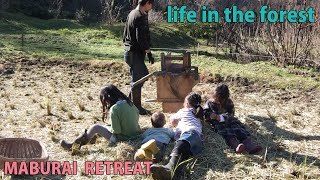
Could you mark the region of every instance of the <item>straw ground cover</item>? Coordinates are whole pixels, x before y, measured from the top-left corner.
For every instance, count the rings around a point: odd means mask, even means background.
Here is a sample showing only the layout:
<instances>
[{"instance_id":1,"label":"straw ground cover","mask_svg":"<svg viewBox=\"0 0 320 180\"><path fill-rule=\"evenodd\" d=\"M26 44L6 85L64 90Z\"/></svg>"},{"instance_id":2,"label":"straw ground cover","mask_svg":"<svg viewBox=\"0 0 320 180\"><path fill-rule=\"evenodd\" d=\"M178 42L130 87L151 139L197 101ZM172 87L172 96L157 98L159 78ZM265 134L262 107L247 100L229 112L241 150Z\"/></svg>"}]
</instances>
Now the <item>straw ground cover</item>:
<instances>
[{"instance_id":1,"label":"straw ground cover","mask_svg":"<svg viewBox=\"0 0 320 180\"><path fill-rule=\"evenodd\" d=\"M134 153L140 146L140 140L119 143L114 147L108 147L106 141L102 138L98 138L97 144L84 146L78 154L74 155L61 149L57 142L61 139L72 140L86 128L95 123L104 124L101 120L101 107L98 97L100 87L106 83L114 83L127 94L129 90L129 78L126 65L120 62L108 61L89 61L85 62L63 61L50 61L19 55L0 60L0 71L7 74L1 74L0 115L0 137L27 137L41 141L45 146L50 156L50 160L67 161L78 161L79 173L75 176L58 177L47 176L48 179L62 178L69 179L152 179L148 176L84 176L84 161L95 161L132 160ZM320 147L319 120L320 115L319 92L317 88L308 91L297 88L288 90L260 86L260 82L253 79L247 79L251 83L245 84L242 76L232 78L224 77L220 80L216 74L208 75L209 68L205 69L200 64L201 82L193 89L201 94L204 99L208 98L208 92L221 80L230 85L232 94L236 107L236 114L252 133L254 141L262 145L264 149L259 155L235 154L227 147L222 138L210 130L208 126L204 124L205 148L202 154L197 157L191 175L186 174L183 178L202 179L320 179L319 171L320 161L319 151ZM155 80L151 79L144 85L143 99L156 99ZM141 115L139 124L143 130L151 126L150 117ZM161 105L157 103L151 103L143 102L146 107L155 111L161 111ZM159 69L159 62L153 65L148 65L150 70ZM170 143L166 154L167 156L174 143ZM14 177L22 179L32 179L35 177ZM5 180L11 177L1 175ZM14 70L13 74L8 73L10 69ZM166 113L167 118L171 115Z\"/></svg>"}]
</instances>

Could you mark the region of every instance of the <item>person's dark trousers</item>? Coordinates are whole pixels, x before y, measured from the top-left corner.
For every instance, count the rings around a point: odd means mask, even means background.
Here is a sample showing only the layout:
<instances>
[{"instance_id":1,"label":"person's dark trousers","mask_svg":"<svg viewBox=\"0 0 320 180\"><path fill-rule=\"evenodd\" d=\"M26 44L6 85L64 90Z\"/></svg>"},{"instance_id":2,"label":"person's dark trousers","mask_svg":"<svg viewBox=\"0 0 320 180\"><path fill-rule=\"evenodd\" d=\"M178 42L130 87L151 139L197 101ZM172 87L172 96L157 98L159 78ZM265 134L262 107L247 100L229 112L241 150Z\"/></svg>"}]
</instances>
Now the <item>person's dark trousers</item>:
<instances>
[{"instance_id":1,"label":"person's dark trousers","mask_svg":"<svg viewBox=\"0 0 320 180\"><path fill-rule=\"evenodd\" d=\"M172 151L170 160L169 160L168 164L164 165L155 164L150 167L153 179L158 180L168 180L175 179L181 172L181 171L185 165L184 161L188 160L192 156L192 152L190 150L190 145L187 141L181 140L179 140L175 145Z\"/></svg>"},{"instance_id":2,"label":"person's dark trousers","mask_svg":"<svg viewBox=\"0 0 320 180\"><path fill-rule=\"evenodd\" d=\"M135 52L127 51L124 56L126 62L130 67L131 81L132 83L137 81L145 76L149 74L148 70L144 62L145 54L146 53L139 52ZM140 115L146 115L151 113L147 110L142 107L141 102L141 92L143 84L143 83L140 84L132 88L129 97L138 109Z\"/></svg>"},{"instance_id":3,"label":"person's dark trousers","mask_svg":"<svg viewBox=\"0 0 320 180\"><path fill-rule=\"evenodd\" d=\"M164 155L166 150L167 144L162 143L158 141L156 141L157 146L159 149L158 153L157 153L153 155L153 159L152 162L154 163L158 163L162 161Z\"/></svg>"}]
</instances>

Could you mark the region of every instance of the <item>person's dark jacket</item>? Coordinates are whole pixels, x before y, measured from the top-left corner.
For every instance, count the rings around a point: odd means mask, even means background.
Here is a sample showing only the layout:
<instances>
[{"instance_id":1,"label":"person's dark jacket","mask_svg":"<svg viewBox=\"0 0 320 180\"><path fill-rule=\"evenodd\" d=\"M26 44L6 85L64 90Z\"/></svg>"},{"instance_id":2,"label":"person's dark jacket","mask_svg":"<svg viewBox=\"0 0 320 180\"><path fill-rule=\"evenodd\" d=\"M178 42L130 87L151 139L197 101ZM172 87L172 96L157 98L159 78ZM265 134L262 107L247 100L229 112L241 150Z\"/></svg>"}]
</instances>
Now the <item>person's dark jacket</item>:
<instances>
[{"instance_id":1,"label":"person's dark jacket","mask_svg":"<svg viewBox=\"0 0 320 180\"><path fill-rule=\"evenodd\" d=\"M234 104L232 100L230 99L227 100L224 106L223 106L220 104L216 103L211 99L207 101L204 109L206 122L207 122L213 127L218 124L221 123L217 121L210 118L210 114L213 113L217 114L218 115L222 115L224 119L224 124L230 124L238 121L237 118L234 117L235 111Z\"/></svg>"},{"instance_id":2,"label":"person's dark jacket","mask_svg":"<svg viewBox=\"0 0 320 180\"><path fill-rule=\"evenodd\" d=\"M140 52L145 53L145 49L146 50L150 49L150 34L148 20L148 15L145 13L143 13L137 9L134 9L129 13L125 27L123 37L123 41L125 50L128 51Z\"/></svg>"}]
</instances>

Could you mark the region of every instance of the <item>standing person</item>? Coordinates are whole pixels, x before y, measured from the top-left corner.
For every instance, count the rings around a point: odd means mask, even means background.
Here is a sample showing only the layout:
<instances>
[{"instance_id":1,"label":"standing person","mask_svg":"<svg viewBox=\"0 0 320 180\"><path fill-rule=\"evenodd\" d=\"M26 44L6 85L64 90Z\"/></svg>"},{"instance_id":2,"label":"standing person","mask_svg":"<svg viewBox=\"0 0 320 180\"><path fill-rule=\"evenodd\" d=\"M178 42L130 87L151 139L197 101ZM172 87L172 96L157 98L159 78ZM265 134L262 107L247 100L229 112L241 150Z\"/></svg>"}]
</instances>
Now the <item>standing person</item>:
<instances>
[{"instance_id":1,"label":"standing person","mask_svg":"<svg viewBox=\"0 0 320 180\"><path fill-rule=\"evenodd\" d=\"M126 24L124 29L123 38L124 47L125 51L124 58L126 62L130 67L131 81L134 82L149 74L148 70L144 62L146 54L149 60L149 63L154 64L154 59L150 50L150 34L148 20L148 12L152 9L154 0L139 0L136 8L129 13ZM130 95L132 100L138 109L140 115L145 115L152 113L141 106L141 91L143 84L142 83L132 88Z\"/></svg>"},{"instance_id":2,"label":"standing person","mask_svg":"<svg viewBox=\"0 0 320 180\"><path fill-rule=\"evenodd\" d=\"M92 126L81 135L72 142L68 142L64 140L61 141L60 144L64 149L68 150L72 149L73 144L77 144L81 146L85 145L94 138L96 134L98 134L103 137L107 139L111 143L115 143L118 141L122 141L137 138L141 131L140 127L138 123L139 117L138 110L135 106L126 95L121 92L116 86L112 85L108 85L101 89L100 95L100 99L103 107L103 116L105 116L105 109L109 110L109 117L111 122L111 126L104 126L96 124Z\"/></svg>"},{"instance_id":3,"label":"standing person","mask_svg":"<svg viewBox=\"0 0 320 180\"><path fill-rule=\"evenodd\" d=\"M204 112L201 106L201 97L198 93L191 92L185 99L184 104L184 108L181 109L175 114L170 118L172 124L176 129L175 139L177 140L173 149L170 155L171 157L167 165L163 165L155 164L150 167L150 170L154 179L159 180L169 180L177 176L181 168L186 161L194 156L198 154L203 150L202 125L199 119L203 119Z\"/></svg>"},{"instance_id":4,"label":"standing person","mask_svg":"<svg viewBox=\"0 0 320 180\"><path fill-rule=\"evenodd\" d=\"M212 129L224 138L228 146L232 148L236 153L241 153L246 151L250 154L254 154L262 150L262 147L254 144L251 140L251 134L247 131L245 127L238 119L234 117L235 111L233 102L230 98L230 94L228 86L224 84L221 84L213 91L211 99L206 102L205 111L205 116L206 120L212 127Z\"/></svg>"}]
</instances>

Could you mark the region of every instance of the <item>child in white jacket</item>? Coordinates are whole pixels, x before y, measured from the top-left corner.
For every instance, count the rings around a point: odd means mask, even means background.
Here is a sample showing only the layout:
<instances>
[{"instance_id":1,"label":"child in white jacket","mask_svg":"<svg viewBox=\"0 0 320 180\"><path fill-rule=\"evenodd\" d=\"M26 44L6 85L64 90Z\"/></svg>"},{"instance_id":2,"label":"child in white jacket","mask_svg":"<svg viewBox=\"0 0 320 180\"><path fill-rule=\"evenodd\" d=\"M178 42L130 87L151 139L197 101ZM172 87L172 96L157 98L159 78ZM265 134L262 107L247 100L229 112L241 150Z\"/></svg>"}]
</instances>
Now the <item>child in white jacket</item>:
<instances>
[{"instance_id":1,"label":"child in white jacket","mask_svg":"<svg viewBox=\"0 0 320 180\"><path fill-rule=\"evenodd\" d=\"M178 166L193 156L200 153L203 150L202 127L201 121L198 119L203 119L204 114L201 105L201 97L198 93L191 92L185 99L184 103L184 107L171 117L171 121L172 125L176 127L175 139L177 139L176 143L171 153L171 157L169 163L166 165L162 165L156 164L152 165L150 169L152 173L153 179L172 179L175 175L177 171L174 172L173 177L171 173Z\"/></svg>"}]
</instances>

